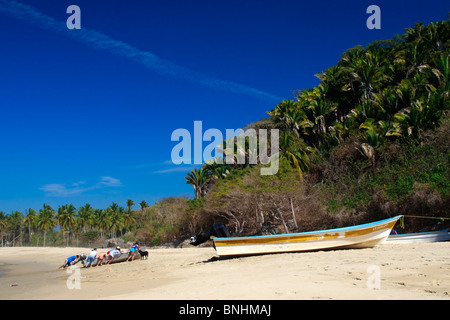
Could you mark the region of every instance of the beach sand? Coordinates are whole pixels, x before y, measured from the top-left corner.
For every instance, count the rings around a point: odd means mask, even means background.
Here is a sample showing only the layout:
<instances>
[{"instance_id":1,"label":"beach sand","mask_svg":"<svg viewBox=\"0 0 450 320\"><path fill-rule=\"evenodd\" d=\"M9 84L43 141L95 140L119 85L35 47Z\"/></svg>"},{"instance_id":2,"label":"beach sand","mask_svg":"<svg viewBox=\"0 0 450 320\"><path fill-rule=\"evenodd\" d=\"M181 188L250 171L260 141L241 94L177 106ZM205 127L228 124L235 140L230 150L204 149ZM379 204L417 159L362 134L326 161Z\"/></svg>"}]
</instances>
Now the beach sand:
<instances>
[{"instance_id":1,"label":"beach sand","mask_svg":"<svg viewBox=\"0 0 450 320\"><path fill-rule=\"evenodd\" d=\"M374 248L265 255L209 261L216 256L214 248L149 249L149 260L138 260L91 268L80 268L81 262L72 270L56 270L68 256L89 252L89 248L36 248L28 247L0 248L0 299L180 299L184 300L199 299L228 299L232 300L249 299L255 300L268 299L274 300L307 299L450 299L450 241L441 243L384 244Z\"/></svg>"}]
</instances>

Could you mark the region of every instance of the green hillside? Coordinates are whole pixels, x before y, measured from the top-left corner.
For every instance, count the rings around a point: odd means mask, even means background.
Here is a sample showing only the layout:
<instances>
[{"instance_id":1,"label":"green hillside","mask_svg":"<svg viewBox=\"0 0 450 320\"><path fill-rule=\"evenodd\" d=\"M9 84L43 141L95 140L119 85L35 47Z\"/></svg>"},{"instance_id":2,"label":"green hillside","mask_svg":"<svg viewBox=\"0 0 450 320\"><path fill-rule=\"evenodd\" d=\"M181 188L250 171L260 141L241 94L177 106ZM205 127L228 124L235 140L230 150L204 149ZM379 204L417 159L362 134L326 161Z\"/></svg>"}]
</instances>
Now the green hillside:
<instances>
[{"instance_id":1,"label":"green hillside","mask_svg":"<svg viewBox=\"0 0 450 320\"><path fill-rule=\"evenodd\" d=\"M268 232L283 232L302 231L362 223L401 214L427 216L449 217L450 200L449 145L450 128L449 111L449 20L427 25L419 24L406 30L405 34L388 40L376 41L364 47L358 46L345 51L336 65L317 75L322 82L316 87L298 91L295 99L282 101L267 113L269 117L249 125L248 128L278 128L280 132L280 170L276 176L260 176L258 166L245 165L205 164L202 169L191 172L185 179L198 190L202 190L196 199L188 201L199 228L218 220L225 221L234 234L258 234ZM441 227L436 225L439 220L407 218L406 231L416 231L426 228Z\"/></svg>"}]
</instances>

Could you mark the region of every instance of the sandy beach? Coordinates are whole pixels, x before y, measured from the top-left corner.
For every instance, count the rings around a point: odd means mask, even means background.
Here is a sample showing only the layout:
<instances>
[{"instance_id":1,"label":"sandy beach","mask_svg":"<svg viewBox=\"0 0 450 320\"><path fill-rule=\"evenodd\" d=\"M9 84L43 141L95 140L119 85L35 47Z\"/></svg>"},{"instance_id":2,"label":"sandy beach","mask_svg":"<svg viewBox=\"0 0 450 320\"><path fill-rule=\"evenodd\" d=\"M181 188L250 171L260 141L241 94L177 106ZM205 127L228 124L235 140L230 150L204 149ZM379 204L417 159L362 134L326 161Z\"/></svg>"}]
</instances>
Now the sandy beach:
<instances>
[{"instance_id":1,"label":"sandy beach","mask_svg":"<svg viewBox=\"0 0 450 320\"><path fill-rule=\"evenodd\" d=\"M215 254L214 248L149 249L149 260L138 260L91 268L80 268L82 264L77 264L74 269L56 270L72 254L89 253L89 248L40 248L28 247L0 248L0 299L165 299L221 299L283 300L300 299L450 299L450 241L442 243L384 244L374 248L266 255L209 261Z\"/></svg>"}]
</instances>

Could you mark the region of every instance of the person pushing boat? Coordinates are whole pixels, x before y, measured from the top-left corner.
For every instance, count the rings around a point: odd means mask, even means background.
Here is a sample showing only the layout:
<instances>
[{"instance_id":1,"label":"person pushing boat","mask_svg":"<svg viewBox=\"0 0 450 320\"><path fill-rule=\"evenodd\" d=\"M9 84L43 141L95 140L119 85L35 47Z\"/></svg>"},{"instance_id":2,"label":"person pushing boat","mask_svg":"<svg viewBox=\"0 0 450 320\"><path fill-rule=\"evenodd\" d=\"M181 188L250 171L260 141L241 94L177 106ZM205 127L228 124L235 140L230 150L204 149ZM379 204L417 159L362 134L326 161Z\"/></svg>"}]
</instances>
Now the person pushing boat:
<instances>
[{"instance_id":1,"label":"person pushing boat","mask_svg":"<svg viewBox=\"0 0 450 320\"><path fill-rule=\"evenodd\" d=\"M98 253L97 260L98 260L96 266L102 266L103 264L103 260L106 258L107 254L108 253L102 252L100 253Z\"/></svg>"},{"instance_id":2,"label":"person pushing boat","mask_svg":"<svg viewBox=\"0 0 450 320\"><path fill-rule=\"evenodd\" d=\"M136 241L130 249L129 252L129 256L126 261L128 262L131 258L131 261L134 261L135 257L135 253L138 249L139 251L139 246L137 242Z\"/></svg>"},{"instance_id":3,"label":"person pushing boat","mask_svg":"<svg viewBox=\"0 0 450 320\"><path fill-rule=\"evenodd\" d=\"M91 267L92 265L92 264L97 256L97 248L94 248L89 254L85 267Z\"/></svg>"},{"instance_id":4,"label":"person pushing boat","mask_svg":"<svg viewBox=\"0 0 450 320\"><path fill-rule=\"evenodd\" d=\"M87 257L83 254L79 255L74 255L69 257L65 260L64 264L59 267L58 270L61 268L65 269L66 268L71 266L74 265L80 261L82 261L84 266L84 261L86 258Z\"/></svg>"},{"instance_id":5,"label":"person pushing boat","mask_svg":"<svg viewBox=\"0 0 450 320\"><path fill-rule=\"evenodd\" d=\"M119 257L122 253L120 247L116 247L116 249L114 249L110 251L109 251L108 255L110 258L108 262L106 263L109 264L113 261L115 257Z\"/></svg>"}]
</instances>

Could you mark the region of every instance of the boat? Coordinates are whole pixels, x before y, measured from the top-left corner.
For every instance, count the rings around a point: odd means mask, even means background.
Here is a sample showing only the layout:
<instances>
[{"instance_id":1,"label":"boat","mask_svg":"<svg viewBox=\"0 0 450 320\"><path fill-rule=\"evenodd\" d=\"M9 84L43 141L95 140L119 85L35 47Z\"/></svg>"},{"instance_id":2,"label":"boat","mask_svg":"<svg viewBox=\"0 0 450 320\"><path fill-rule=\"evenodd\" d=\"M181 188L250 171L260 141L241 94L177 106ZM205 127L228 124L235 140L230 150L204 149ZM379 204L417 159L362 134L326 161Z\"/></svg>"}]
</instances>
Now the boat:
<instances>
[{"instance_id":1,"label":"boat","mask_svg":"<svg viewBox=\"0 0 450 320\"><path fill-rule=\"evenodd\" d=\"M119 255L121 256L116 256L111 263L111 264L113 263L122 262L127 260L129 256L129 251L121 251L123 252ZM138 259L140 259L140 255L139 251L135 251L135 260ZM103 259L103 264L108 263L108 262L110 258L111 257L107 256ZM94 267L98 262L98 257L96 257L93 263ZM111 250L113 250L112 248Z\"/></svg>"},{"instance_id":2,"label":"boat","mask_svg":"<svg viewBox=\"0 0 450 320\"><path fill-rule=\"evenodd\" d=\"M401 215L395 217L375 222L342 228L287 234L241 237L215 237L213 240L216 251L219 256L233 256L293 252L312 251L319 250L353 248L367 248L372 247L386 241L392 229L401 216Z\"/></svg>"},{"instance_id":3,"label":"boat","mask_svg":"<svg viewBox=\"0 0 450 320\"><path fill-rule=\"evenodd\" d=\"M390 235L387 239L386 243L405 243L428 242L435 242L450 241L450 234L447 229L444 230L428 232L413 233L403 234Z\"/></svg>"}]
</instances>

